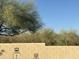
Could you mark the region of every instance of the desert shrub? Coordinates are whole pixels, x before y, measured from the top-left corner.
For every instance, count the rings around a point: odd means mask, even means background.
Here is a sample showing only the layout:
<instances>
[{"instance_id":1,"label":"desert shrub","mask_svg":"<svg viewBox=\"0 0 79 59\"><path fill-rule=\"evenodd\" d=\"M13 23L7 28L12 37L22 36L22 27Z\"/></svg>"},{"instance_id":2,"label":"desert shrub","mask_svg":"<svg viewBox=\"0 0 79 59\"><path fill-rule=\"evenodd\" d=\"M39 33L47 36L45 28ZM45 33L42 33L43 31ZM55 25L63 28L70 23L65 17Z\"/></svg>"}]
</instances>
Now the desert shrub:
<instances>
[{"instance_id":1,"label":"desert shrub","mask_svg":"<svg viewBox=\"0 0 79 59\"><path fill-rule=\"evenodd\" d=\"M41 30L36 32L34 38L35 36L35 40L39 40L36 42L40 41L38 42L46 43L46 45L54 45L55 44L55 40L56 34L53 30L49 29L43 29Z\"/></svg>"},{"instance_id":2,"label":"desert shrub","mask_svg":"<svg viewBox=\"0 0 79 59\"><path fill-rule=\"evenodd\" d=\"M59 33L58 37L59 39L57 41L57 45L79 45L79 35L74 31L65 31L61 33Z\"/></svg>"},{"instance_id":3,"label":"desert shrub","mask_svg":"<svg viewBox=\"0 0 79 59\"><path fill-rule=\"evenodd\" d=\"M37 31L38 32L33 33L29 31L28 32L17 35L13 36L0 36L0 43L44 43L48 46L53 45L51 46L55 45L58 46L62 46L75 45L79 45L79 37L78 33L77 33L74 31L66 31L58 33L57 33L50 29L41 29Z\"/></svg>"}]
</instances>

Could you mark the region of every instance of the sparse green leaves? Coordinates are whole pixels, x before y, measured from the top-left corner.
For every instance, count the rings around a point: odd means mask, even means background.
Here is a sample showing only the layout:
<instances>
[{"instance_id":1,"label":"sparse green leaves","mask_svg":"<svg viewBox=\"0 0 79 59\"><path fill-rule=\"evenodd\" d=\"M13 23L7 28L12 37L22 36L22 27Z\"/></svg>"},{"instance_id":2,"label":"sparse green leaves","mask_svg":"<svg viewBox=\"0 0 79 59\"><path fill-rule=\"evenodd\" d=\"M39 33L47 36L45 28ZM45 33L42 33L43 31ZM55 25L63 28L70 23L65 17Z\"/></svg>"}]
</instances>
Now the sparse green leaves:
<instances>
[{"instance_id":1,"label":"sparse green leaves","mask_svg":"<svg viewBox=\"0 0 79 59\"><path fill-rule=\"evenodd\" d=\"M32 3L23 4L19 1L15 0L0 0L1 4L0 2L0 12L1 10L0 15L0 19L2 19L3 20L5 25L9 28L13 28L18 27L21 29L27 29L34 32L43 25L42 24L40 21L41 20L37 20L39 19L38 14L36 10L35 8L34 10L34 5L33 7ZM16 29L15 28L15 30L16 30Z\"/></svg>"}]
</instances>

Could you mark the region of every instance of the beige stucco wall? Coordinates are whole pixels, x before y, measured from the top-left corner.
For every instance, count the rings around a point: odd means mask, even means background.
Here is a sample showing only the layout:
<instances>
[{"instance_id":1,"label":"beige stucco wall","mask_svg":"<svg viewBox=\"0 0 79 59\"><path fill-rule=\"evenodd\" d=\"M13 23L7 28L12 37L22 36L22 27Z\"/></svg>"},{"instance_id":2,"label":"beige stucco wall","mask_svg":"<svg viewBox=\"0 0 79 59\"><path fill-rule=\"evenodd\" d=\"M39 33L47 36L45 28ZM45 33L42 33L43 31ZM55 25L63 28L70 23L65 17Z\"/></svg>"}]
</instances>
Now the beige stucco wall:
<instances>
[{"instance_id":1,"label":"beige stucco wall","mask_svg":"<svg viewBox=\"0 0 79 59\"><path fill-rule=\"evenodd\" d=\"M79 59L79 50L78 52L79 48L77 45L77 47L75 46L45 46L45 44L43 43L8 43L6 44L0 44L0 52L2 50L6 51L2 53L4 54L0 56L0 59L16 59L16 55L14 51L14 48L17 48L15 47L19 48L19 52L20 52L17 57L17 59L34 59L34 53L38 53L39 57L39 59Z\"/></svg>"}]
</instances>

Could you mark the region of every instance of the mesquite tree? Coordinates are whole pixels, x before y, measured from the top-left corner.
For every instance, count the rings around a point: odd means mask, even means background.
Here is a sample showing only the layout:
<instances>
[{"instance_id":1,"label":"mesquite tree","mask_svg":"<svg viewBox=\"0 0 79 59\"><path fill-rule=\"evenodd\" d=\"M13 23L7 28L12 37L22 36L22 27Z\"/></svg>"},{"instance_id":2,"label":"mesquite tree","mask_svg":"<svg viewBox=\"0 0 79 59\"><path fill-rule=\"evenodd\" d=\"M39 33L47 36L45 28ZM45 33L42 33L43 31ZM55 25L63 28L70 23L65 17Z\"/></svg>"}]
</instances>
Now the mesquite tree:
<instances>
[{"instance_id":1,"label":"mesquite tree","mask_svg":"<svg viewBox=\"0 0 79 59\"><path fill-rule=\"evenodd\" d=\"M21 3L21 1L13 0L0 0L0 23L6 25L6 27L10 29L10 31L11 29L13 33L20 33L18 32L21 28L21 30L26 30L24 31L28 30L34 32L39 28L42 27L42 24L39 17L37 12L33 4L33 3L28 2L30 3Z\"/></svg>"}]
</instances>

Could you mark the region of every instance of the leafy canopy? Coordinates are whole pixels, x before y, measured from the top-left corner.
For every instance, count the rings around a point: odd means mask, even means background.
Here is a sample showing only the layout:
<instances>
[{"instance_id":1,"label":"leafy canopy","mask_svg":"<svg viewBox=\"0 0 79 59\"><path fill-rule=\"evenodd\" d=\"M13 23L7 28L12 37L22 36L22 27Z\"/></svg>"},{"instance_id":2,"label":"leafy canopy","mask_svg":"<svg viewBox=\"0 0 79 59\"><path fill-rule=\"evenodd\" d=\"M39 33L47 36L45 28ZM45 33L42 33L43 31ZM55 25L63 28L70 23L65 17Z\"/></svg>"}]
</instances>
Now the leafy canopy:
<instances>
[{"instance_id":1,"label":"leafy canopy","mask_svg":"<svg viewBox=\"0 0 79 59\"><path fill-rule=\"evenodd\" d=\"M7 27L15 30L18 29L18 30L21 29L27 30L35 32L36 30L42 26L42 24L39 17L37 12L33 4L33 3L28 2L30 3L21 3L20 1L16 0L0 0L0 21L4 23Z\"/></svg>"}]
</instances>

